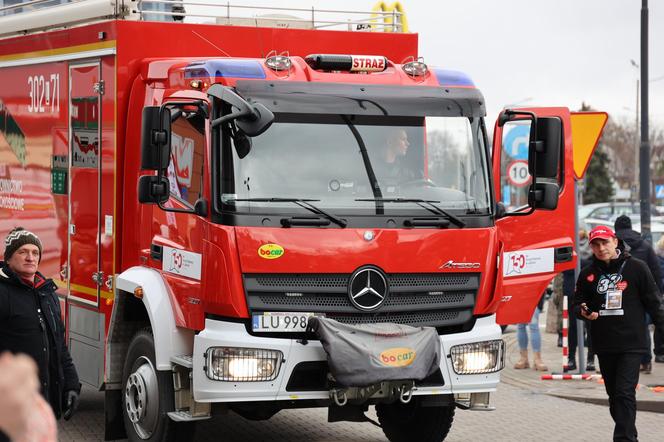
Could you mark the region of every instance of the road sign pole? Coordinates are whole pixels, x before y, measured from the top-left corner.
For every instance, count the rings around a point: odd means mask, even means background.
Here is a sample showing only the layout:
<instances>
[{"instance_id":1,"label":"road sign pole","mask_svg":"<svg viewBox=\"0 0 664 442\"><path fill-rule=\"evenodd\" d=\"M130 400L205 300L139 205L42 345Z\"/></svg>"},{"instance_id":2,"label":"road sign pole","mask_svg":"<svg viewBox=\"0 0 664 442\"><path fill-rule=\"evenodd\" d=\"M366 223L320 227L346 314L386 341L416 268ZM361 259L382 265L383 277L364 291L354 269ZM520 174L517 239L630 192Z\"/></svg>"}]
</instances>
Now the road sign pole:
<instances>
[{"instance_id":1,"label":"road sign pole","mask_svg":"<svg viewBox=\"0 0 664 442\"><path fill-rule=\"evenodd\" d=\"M572 313L568 319L576 321L577 338L578 368L579 373L584 374L586 370L585 362L584 333L584 323L581 319L577 319L573 308L569 309ZM574 179L574 204L575 250L577 250L577 260L574 272L574 278L575 284L578 279L580 271L580 259L578 254L579 246L579 228L578 209L579 189L578 180ZM573 292L570 300L575 296ZM570 303L570 307L574 304L571 301Z\"/></svg>"}]
</instances>

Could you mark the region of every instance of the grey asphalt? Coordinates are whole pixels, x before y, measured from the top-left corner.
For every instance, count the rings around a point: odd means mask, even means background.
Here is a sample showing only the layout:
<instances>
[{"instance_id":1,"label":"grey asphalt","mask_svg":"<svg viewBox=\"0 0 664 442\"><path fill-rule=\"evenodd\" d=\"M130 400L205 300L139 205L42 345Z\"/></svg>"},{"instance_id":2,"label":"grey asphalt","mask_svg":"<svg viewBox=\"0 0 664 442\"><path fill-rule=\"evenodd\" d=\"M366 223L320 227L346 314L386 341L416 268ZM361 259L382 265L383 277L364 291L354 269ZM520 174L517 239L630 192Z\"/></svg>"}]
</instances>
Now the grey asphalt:
<instances>
[{"instance_id":1,"label":"grey asphalt","mask_svg":"<svg viewBox=\"0 0 664 442\"><path fill-rule=\"evenodd\" d=\"M542 356L549 369L549 372L538 372L533 369L525 369L517 370L513 367L520 357L516 340L516 326L509 326L503 336L507 346L506 366L501 375L502 382L537 393L572 400L609 406L604 386L600 379L586 380L541 380L541 375L554 373L562 374L562 349L557 346L557 335L544 332L544 314L541 315ZM664 413L664 392L657 392L653 391L653 386L664 386L664 363L656 363L652 361L653 370L651 374L640 374L639 387L636 392L638 410ZM598 373L593 372L598 379L602 376ZM662 416L663 431L664 435L664 416ZM595 364L599 368L596 357Z\"/></svg>"}]
</instances>

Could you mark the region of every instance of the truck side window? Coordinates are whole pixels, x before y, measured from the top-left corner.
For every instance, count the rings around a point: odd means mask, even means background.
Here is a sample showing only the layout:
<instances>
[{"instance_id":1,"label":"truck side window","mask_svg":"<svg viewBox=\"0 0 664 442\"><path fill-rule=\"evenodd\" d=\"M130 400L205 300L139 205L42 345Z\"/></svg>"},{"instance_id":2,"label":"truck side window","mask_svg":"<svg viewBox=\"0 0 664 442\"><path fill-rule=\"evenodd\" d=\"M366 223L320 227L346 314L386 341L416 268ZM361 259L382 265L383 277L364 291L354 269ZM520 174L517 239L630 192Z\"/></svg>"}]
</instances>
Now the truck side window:
<instances>
[{"instance_id":1,"label":"truck side window","mask_svg":"<svg viewBox=\"0 0 664 442\"><path fill-rule=\"evenodd\" d=\"M172 123L171 158L168 169L168 174L171 196L192 207L198 198L202 197L204 164L206 140L205 133L205 119L201 114L193 113L184 113Z\"/></svg>"},{"instance_id":2,"label":"truck side window","mask_svg":"<svg viewBox=\"0 0 664 442\"><path fill-rule=\"evenodd\" d=\"M528 170L529 151L528 146L531 125L529 120L518 120L504 123L501 156L501 189L502 201L509 210L514 210L528 205L528 191L532 178ZM552 179L538 178L538 181L549 181L556 182L562 187L562 175L559 167L557 178ZM560 161L561 167L564 162Z\"/></svg>"}]
</instances>

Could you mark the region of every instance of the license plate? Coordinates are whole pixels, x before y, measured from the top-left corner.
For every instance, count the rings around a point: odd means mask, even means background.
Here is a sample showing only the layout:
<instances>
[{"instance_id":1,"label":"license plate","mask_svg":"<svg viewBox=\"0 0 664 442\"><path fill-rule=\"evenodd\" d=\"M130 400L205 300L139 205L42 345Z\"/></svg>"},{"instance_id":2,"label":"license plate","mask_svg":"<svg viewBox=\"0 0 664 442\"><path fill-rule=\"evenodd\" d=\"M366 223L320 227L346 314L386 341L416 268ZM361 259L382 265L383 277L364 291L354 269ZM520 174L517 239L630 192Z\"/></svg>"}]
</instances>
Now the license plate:
<instances>
[{"instance_id":1,"label":"license plate","mask_svg":"<svg viewBox=\"0 0 664 442\"><path fill-rule=\"evenodd\" d=\"M261 314L254 314L252 317L252 329L256 332L303 332L307 329L308 319L316 314L309 312L265 312Z\"/></svg>"}]
</instances>

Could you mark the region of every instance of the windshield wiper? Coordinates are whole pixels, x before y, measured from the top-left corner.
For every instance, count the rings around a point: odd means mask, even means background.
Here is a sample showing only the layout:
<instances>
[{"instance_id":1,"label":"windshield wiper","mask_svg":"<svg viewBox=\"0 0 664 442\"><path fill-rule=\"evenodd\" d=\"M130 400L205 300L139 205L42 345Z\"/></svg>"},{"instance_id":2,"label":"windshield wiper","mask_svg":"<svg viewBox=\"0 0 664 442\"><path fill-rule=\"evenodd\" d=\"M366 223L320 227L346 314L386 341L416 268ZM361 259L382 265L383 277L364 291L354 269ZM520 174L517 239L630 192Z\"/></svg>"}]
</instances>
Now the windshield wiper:
<instances>
[{"instance_id":1,"label":"windshield wiper","mask_svg":"<svg viewBox=\"0 0 664 442\"><path fill-rule=\"evenodd\" d=\"M319 199L284 198L274 197L270 198L252 198L238 199L234 198L229 200L231 202L256 202L285 203L293 203L316 214L324 217L343 228L347 226L346 221L310 203L320 201Z\"/></svg>"},{"instance_id":2,"label":"windshield wiper","mask_svg":"<svg viewBox=\"0 0 664 442\"><path fill-rule=\"evenodd\" d=\"M414 203L437 215L442 216L448 219L458 226L461 227L465 227L466 223L456 216L446 211L435 204L436 203L440 203L440 201L409 198L380 198L380 202L393 203ZM379 199L371 198L365 199L355 199L355 201L376 201Z\"/></svg>"}]
</instances>

